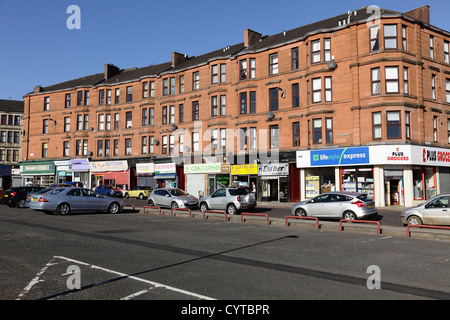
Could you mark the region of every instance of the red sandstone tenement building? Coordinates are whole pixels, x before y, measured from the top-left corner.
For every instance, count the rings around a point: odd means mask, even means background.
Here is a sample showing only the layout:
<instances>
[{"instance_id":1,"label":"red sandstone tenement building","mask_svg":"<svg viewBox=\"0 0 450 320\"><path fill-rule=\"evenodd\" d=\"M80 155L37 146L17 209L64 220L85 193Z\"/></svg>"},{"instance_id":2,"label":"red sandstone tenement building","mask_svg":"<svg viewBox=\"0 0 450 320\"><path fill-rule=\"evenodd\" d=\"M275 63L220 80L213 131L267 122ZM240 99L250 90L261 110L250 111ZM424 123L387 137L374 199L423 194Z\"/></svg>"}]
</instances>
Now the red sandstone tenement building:
<instances>
[{"instance_id":1,"label":"red sandstone tenement building","mask_svg":"<svg viewBox=\"0 0 450 320\"><path fill-rule=\"evenodd\" d=\"M377 206L394 205L409 205L438 193L450 191L450 72L449 50L450 33L430 24L428 6L402 13L384 9L364 8L278 34L265 36L248 29L244 31L244 42L195 57L173 52L171 61L142 68L123 69L107 64L103 72L48 86L38 86L25 96L23 160L20 165L23 180L43 184L66 181L80 181L91 187L101 184L125 185L128 189L138 185L177 186L195 194L209 194L222 185L256 185L259 201L297 201L331 190L363 191L375 198Z\"/></svg>"}]
</instances>

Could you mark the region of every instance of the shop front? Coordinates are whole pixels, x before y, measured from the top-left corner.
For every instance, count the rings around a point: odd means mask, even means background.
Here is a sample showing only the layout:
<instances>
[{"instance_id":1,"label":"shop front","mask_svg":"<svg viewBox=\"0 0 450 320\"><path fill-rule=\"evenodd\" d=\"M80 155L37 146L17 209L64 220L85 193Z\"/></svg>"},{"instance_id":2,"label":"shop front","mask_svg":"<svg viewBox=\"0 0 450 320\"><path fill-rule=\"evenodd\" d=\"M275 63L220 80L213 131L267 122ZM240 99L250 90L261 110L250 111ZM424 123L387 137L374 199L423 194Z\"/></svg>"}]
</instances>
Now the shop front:
<instances>
[{"instance_id":1,"label":"shop front","mask_svg":"<svg viewBox=\"0 0 450 320\"><path fill-rule=\"evenodd\" d=\"M184 173L187 181L189 182L186 186L186 192L197 197L201 197L211 195L216 190L220 188L227 187L230 185L230 165L222 163L196 163L192 164L184 164Z\"/></svg>"},{"instance_id":2,"label":"shop front","mask_svg":"<svg viewBox=\"0 0 450 320\"><path fill-rule=\"evenodd\" d=\"M71 161L69 160L62 160L60 161L54 161L56 168L56 183L59 183L72 182L72 172Z\"/></svg>"},{"instance_id":3,"label":"shop front","mask_svg":"<svg viewBox=\"0 0 450 320\"><path fill-rule=\"evenodd\" d=\"M88 189L91 185L90 180L90 173L89 160L86 158L81 158L77 159L70 159L72 171L72 181L81 183L83 187L88 187Z\"/></svg>"},{"instance_id":4,"label":"shop front","mask_svg":"<svg viewBox=\"0 0 450 320\"><path fill-rule=\"evenodd\" d=\"M107 185L117 187L121 189L128 189L129 183L129 171L128 164L127 160L116 160L112 161L107 161L89 162L89 164L91 175L91 181L92 189L100 185Z\"/></svg>"},{"instance_id":5,"label":"shop front","mask_svg":"<svg viewBox=\"0 0 450 320\"><path fill-rule=\"evenodd\" d=\"M38 186L48 186L55 183L55 176L56 172L55 169L56 167L53 161L37 161L35 162L20 162L20 172L22 179L22 185L30 185L30 184Z\"/></svg>"},{"instance_id":6,"label":"shop front","mask_svg":"<svg viewBox=\"0 0 450 320\"><path fill-rule=\"evenodd\" d=\"M248 187L252 189L256 189L255 197L259 200L260 194L260 187L258 184L258 164L244 164L240 165L231 165L230 171L231 177L231 187Z\"/></svg>"},{"instance_id":7,"label":"shop front","mask_svg":"<svg viewBox=\"0 0 450 320\"><path fill-rule=\"evenodd\" d=\"M137 186L148 186L153 188L155 186L154 185L155 163L137 163L136 166Z\"/></svg>"},{"instance_id":8,"label":"shop front","mask_svg":"<svg viewBox=\"0 0 450 320\"><path fill-rule=\"evenodd\" d=\"M258 173L260 189L261 191L259 201L272 201L289 202L290 196L289 171L289 163L272 163L268 164L258 164Z\"/></svg>"},{"instance_id":9,"label":"shop front","mask_svg":"<svg viewBox=\"0 0 450 320\"><path fill-rule=\"evenodd\" d=\"M450 192L450 149L436 148L408 145L382 145L363 147L318 150L310 151L297 151L297 167L301 172L300 186L302 199L308 199L325 192L336 190L366 193L375 200L376 205L380 207L397 205L404 206L413 206L440 193Z\"/></svg>"},{"instance_id":10,"label":"shop front","mask_svg":"<svg viewBox=\"0 0 450 320\"><path fill-rule=\"evenodd\" d=\"M178 188L179 184L179 176L177 173L177 168L175 163L171 162L169 163L155 163L154 166L155 173L154 178L154 189L159 188Z\"/></svg>"}]
</instances>

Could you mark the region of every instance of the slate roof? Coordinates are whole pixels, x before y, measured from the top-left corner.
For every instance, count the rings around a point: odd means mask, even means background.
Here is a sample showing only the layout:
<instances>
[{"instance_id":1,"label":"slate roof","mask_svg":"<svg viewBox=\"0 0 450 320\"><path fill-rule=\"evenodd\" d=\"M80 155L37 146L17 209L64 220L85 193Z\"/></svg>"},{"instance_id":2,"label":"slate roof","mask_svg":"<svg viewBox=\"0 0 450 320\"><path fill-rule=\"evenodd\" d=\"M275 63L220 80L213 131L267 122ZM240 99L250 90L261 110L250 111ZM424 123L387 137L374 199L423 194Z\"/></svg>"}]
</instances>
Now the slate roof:
<instances>
[{"instance_id":1,"label":"slate roof","mask_svg":"<svg viewBox=\"0 0 450 320\"><path fill-rule=\"evenodd\" d=\"M17 113L23 113L24 111L24 102L25 101L0 99L0 111L6 112Z\"/></svg>"},{"instance_id":2,"label":"slate roof","mask_svg":"<svg viewBox=\"0 0 450 320\"><path fill-rule=\"evenodd\" d=\"M247 47L242 43L233 45L195 57L190 57L185 61L173 67L171 62L167 62L140 68L135 68L122 70L116 75L108 79L104 79L104 73L99 73L41 88L41 92L46 92L70 89L85 86L111 85L125 82L138 80L145 77L152 76L158 76L173 73L192 68L205 64L211 61L223 58L235 58L240 55L249 53L258 52L304 39L308 36L320 32L330 32L341 28L345 28L349 25L365 22L373 15L373 11L363 7L355 11L347 12L334 17L316 22L297 28L269 36L264 36L257 42ZM405 17L404 13L385 9L380 9L381 17L392 16L398 17L401 16ZM350 16L350 23L347 22ZM346 23L342 23L345 19Z\"/></svg>"}]
</instances>

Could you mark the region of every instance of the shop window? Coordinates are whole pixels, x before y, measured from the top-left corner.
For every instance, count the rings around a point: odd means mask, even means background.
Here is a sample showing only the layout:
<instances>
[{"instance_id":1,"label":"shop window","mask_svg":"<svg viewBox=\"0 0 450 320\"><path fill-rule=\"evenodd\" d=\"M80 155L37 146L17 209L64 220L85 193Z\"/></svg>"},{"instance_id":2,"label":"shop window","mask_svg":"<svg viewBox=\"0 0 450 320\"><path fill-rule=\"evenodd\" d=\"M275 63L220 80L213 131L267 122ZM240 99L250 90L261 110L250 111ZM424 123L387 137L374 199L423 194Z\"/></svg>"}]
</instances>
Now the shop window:
<instances>
[{"instance_id":1,"label":"shop window","mask_svg":"<svg viewBox=\"0 0 450 320\"><path fill-rule=\"evenodd\" d=\"M373 168L361 168L357 169L341 169L341 175L340 173L341 181L341 190L344 191L355 192L359 192L366 193L370 198L374 199L374 185Z\"/></svg>"},{"instance_id":2,"label":"shop window","mask_svg":"<svg viewBox=\"0 0 450 320\"><path fill-rule=\"evenodd\" d=\"M335 173L334 168L322 168L318 169L311 169L306 172L305 183L305 197L308 199L314 198L320 194L336 190L335 183Z\"/></svg>"},{"instance_id":3,"label":"shop window","mask_svg":"<svg viewBox=\"0 0 450 320\"><path fill-rule=\"evenodd\" d=\"M435 168L429 167L413 167L413 184L414 200L424 200L429 199L435 196L436 194L435 172Z\"/></svg>"}]
</instances>

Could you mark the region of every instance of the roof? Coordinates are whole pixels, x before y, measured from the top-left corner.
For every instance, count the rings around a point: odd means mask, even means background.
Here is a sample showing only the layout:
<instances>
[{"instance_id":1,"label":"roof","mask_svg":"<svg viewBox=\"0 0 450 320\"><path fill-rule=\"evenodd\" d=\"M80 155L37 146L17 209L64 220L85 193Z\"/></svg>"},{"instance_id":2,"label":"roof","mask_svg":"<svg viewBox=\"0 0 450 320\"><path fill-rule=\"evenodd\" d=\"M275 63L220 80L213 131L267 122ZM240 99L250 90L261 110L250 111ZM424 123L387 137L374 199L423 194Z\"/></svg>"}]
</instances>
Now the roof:
<instances>
[{"instance_id":1,"label":"roof","mask_svg":"<svg viewBox=\"0 0 450 320\"><path fill-rule=\"evenodd\" d=\"M23 113L24 111L24 101L12 100L0 99L0 111L2 111L14 113Z\"/></svg>"}]
</instances>

